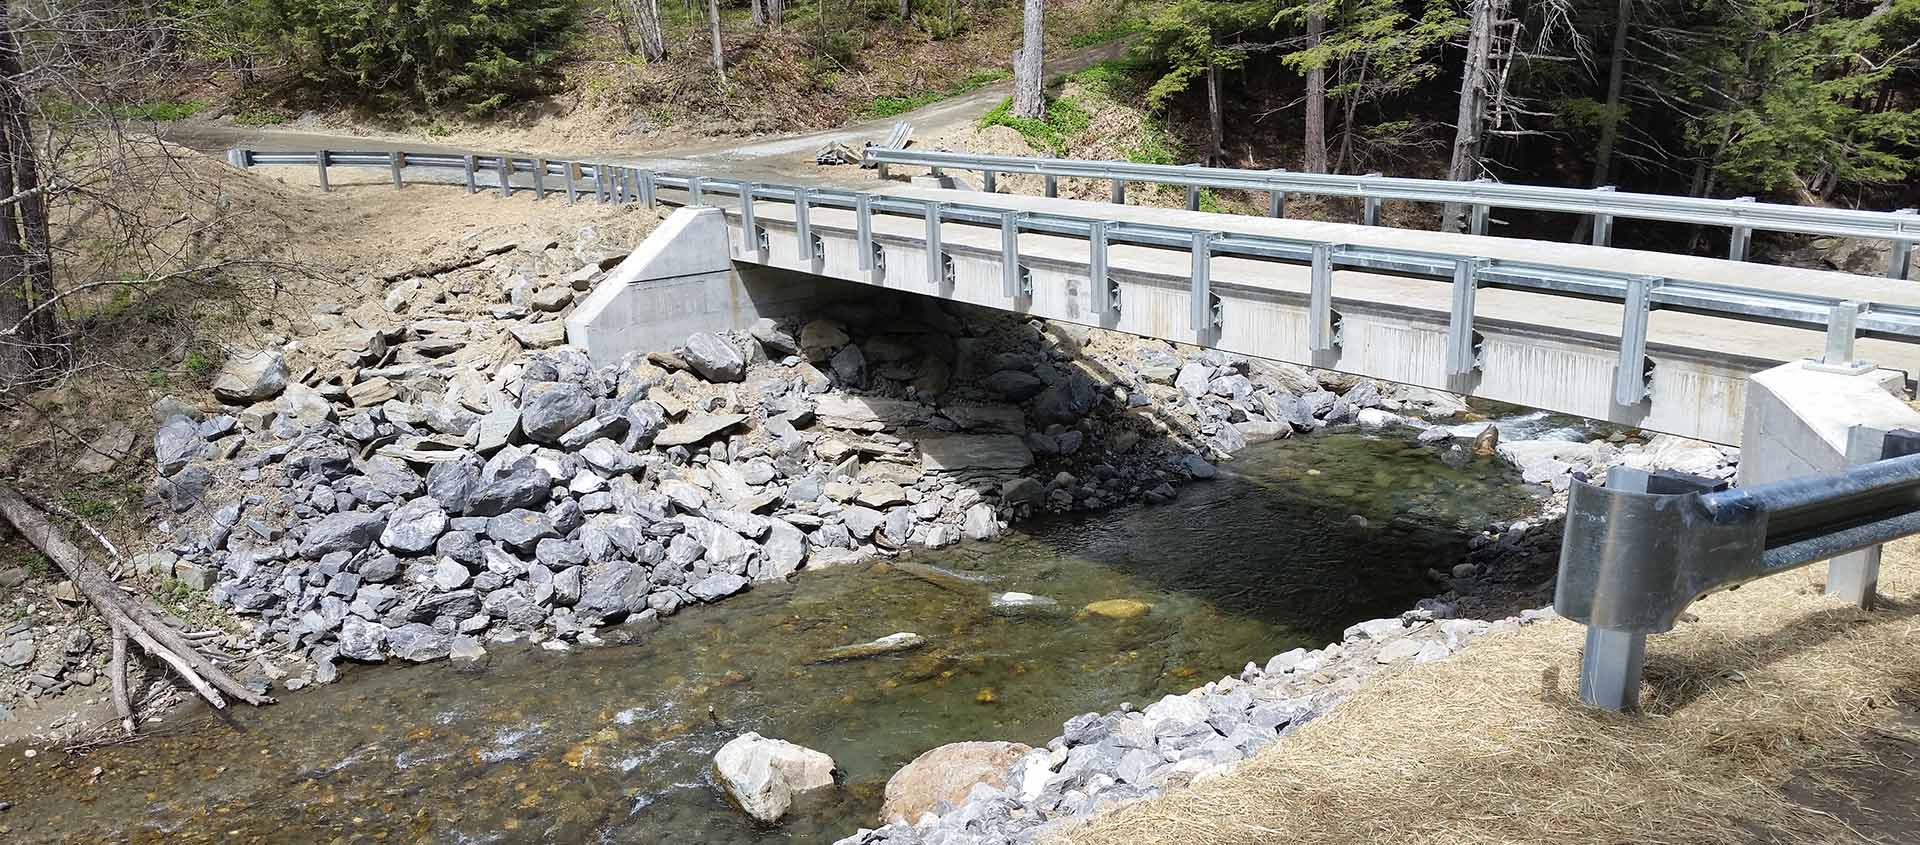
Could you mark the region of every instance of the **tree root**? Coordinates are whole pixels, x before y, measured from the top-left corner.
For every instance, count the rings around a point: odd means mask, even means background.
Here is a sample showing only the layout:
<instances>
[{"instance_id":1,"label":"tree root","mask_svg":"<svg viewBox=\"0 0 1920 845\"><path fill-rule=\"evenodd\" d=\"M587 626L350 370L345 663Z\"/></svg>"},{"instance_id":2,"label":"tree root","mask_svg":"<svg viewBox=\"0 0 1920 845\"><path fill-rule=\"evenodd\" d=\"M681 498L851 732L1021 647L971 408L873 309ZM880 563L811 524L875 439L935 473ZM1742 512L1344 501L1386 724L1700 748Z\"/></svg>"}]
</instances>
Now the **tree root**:
<instances>
[{"instance_id":1,"label":"tree root","mask_svg":"<svg viewBox=\"0 0 1920 845\"><path fill-rule=\"evenodd\" d=\"M134 716L126 695L126 641L130 639L152 657L166 664L215 709L225 709L228 696L256 706L274 703L272 698L251 691L194 648L192 640L163 621L163 612L146 597L122 591L107 575L90 562L84 550L73 544L43 511L12 487L0 485L0 514L59 567L81 593L107 621L114 632L112 674L115 704L125 729L131 734ZM100 535L89 526L84 526L99 539Z\"/></svg>"}]
</instances>

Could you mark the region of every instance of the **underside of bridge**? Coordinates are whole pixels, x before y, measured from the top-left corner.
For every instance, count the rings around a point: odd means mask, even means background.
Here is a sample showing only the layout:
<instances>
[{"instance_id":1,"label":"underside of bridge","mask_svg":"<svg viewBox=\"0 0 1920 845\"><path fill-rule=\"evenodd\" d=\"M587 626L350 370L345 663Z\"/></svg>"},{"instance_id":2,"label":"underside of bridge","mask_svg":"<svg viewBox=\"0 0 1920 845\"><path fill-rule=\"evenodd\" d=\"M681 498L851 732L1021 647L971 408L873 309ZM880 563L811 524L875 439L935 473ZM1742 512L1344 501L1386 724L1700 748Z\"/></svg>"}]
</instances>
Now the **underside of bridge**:
<instances>
[{"instance_id":1,"label":"underside of bridge","mask_svg":"<svg viewBox=\"0 0 1920 845\"><path fill-rule=\"evenodd\" d=\"M758 201L750 214L723 196L718 207L682 208L604 282L569 322L569 338L603 361L631 351L674 347L692 331L742 329L758 318L802 311L821 298L857 297L868 285L1614 422L1724 444L1742 444L1751 375L1822 354L1822 331L1680 311L1656 310L1647 316L1643 372L1647 398L1625 406L1616 401L1626 308L1619 302L1477 285L1470 291L1424 279L1346 269L1332 272L1328 323L1315 332L1310 267L1227 255L1195 262L1192 252L1119 243L1105 250L1098 273L1087 240L1035 232L1017 233L1016 261L1007 262L1002 228L947 221L931 232L924 218L874 213L864 234L853 210L813 206L803 227L796 223L792 204ZM1173 222L1187 227L1265 233L1361 244L1389 238L1398 247L1515 260L1664 274L1790 292L1846 287L1865 300L1920 303L1920 298L1885 279L1575 245L1143 208L1066 200L901 187L888 194L1006 206L1010 210ZM1859 378L1875 386L1903 390L1920 352L1914 343L1861 339L1856 354L1882 367ZM1460 362L1459 327L1449 320L1463 294L1470 319L1471 361ZM1203 274L1212 290L1211 314L1192 306L1194 278ZM1097 276L1105 276L1107 291L1093 290Z\"/></svg>"}]
</instances>

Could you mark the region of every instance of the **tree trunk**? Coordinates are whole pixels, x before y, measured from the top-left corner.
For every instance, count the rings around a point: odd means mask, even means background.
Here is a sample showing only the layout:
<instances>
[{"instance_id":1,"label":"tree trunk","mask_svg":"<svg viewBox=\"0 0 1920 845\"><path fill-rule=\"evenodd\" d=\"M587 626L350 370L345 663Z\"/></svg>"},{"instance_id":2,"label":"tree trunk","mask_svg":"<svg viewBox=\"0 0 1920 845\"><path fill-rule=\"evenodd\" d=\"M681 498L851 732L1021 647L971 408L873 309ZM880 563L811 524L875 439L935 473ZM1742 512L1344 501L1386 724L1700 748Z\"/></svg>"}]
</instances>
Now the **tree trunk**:
<instances>
[{"instance_id":1,"label":"tree trunk","mask_svg":"<svg viewBox=\"0 0 1920 845\"><path fill-rule=\"evenodd\" d=\"M1024 0L1023 19L1023 45L1015 54L1014 63L1015 89L1013 107L1015 116L1042 120L1045 115L1044 80L1044 0Z\"/></svg>"},{"instance_id":2,"label":"tree trunk","mask_svg":"<svg viewBox=\"0 0 1920 845\"><path fill-rule=\"evenodd\" d=\"M1326 134L1326 80L1324 63L1309 67L1306 73L1306 103L1303 169L1311 173L1327 173L1329 168ZM1320 46L1324 38L1325 20L1323 11L1317 4L1307 19L1308 50Z\"/></svg>"},{"instance_id":3,"label":"tree trunk","mask_svg":"<svg viewBox=\"0 0 1920 845\"><path fill-rule=\"evenodd\" d=\"M1493 34L1499 23L1498 0L1473 0L1467 46L1468 52L1463 67L1456 122L1456 131L1447 179L1467 182L1480 174L1488 93ZM1458 232L1464 229L1463 205L1448 202L1443 209L1443 232Z\"/></svg>"},{"instance_id":4,"label":"tree trunk","mask_svg":"<svg viewBox=\"0 0 1920 845\"><path fill-rule=\"evenodd\" d=\"M54 310L37 307L53 297L53 265L46 203L39 189L38 164L27 98L19 86L23 76L20 46L10 20L0 21L0 194L22 198L0 210L0 391L20 386L48 356L56 327Z\"/></svg>"},{"instance_id":5,"label":"tree trunk","mask_svg":"<svg viewBox=\"0 0 1920 845\"><path fill-rule=\"evenodd\" d=\"M910 20L911 16L910 4L909 0L900 0L899 5L899 14L902 21Z\"/></svg>"},{"instance_id":6,"label":"tree trunk","mask_svg":"<svg viewBox=\"0 0 1920 845\"><path fill-rule=\"evenodd\" d=\"M768 20L771 28L778 29L784 25L784 14L785 0L765 0Z\"/></svg>"},{"instance_id":7,"label":"tree trunk","mask_svg":"<svg viewBox=\"0 0 1920 845\"><path fill-rule=\"evenodd\" d=\"M663 59L666 53L662 24L658 6L658 0L624 0L626 8L626 16L631 19L638 38L638 50L642 56L650 61L657 61Z\"/></svg>"},{"instance_id":8,"label":"tree trunk","mask_svg":"<svg viewBox=\"0 0 1920 845\"><path fill-rule=\"evenodd\" d=\"M1216 63L1209 61L1207 76L1209 119L1209 138L1208 161L1209 166L1218 166L1225 160L1223 132L1223 101L1220 76Z\"/></svg>"},{"instance_id":9,"label":"tree trunk","mask_svg":"<svg viewBox=\"0 0 1920 845\"><path fill-rule=\"evenodd\" d=\"M1599 187L1608 184L1613 154L1622 118L1620 111L1627 55L1628 37L1632 0L1617 0L1615 27L1612 45L1607 92L1605 101L1606 115L1596 147L1592 186Z\"/></svg>"},{"instance_id":10,"label":"tree trunk","mask_svg":"<svg viewBox=\"0 0 1920 845\"><path fill-rule=\"evenodd\" d=\"M712 60L722 86L728 85L726 74L719 12L716 0L707 0L712 48Z\"/></svg>"},{"instance_id":11,"label":"tree trunk","mask_svg":"<svg viewBox=\"0 0 1920 845\"><path fill-rule=\"evenodd\" d=\"M1353 158L1353 144L1356 133L1356 112L1360 97L1358 92L1364 89L1369 67L1367 59L1363 56L1360 61L1358 79L1351 88L1355 93L1344 98L1339 153L1334 164L1333 172L1348 172ZM1341 81L1345 81L1344 61Z\"/></svg>"},{"instance_id":12,"label":"tree trunk","mask_svg":"<svg viewBox=\"0 0 1920 845\"><path fill-rule=\"evenodd\" d=\"M752 17L752 23L756 26L765 27L768 22L761 0L749 0Z\"/></svg>"}]
</instances>

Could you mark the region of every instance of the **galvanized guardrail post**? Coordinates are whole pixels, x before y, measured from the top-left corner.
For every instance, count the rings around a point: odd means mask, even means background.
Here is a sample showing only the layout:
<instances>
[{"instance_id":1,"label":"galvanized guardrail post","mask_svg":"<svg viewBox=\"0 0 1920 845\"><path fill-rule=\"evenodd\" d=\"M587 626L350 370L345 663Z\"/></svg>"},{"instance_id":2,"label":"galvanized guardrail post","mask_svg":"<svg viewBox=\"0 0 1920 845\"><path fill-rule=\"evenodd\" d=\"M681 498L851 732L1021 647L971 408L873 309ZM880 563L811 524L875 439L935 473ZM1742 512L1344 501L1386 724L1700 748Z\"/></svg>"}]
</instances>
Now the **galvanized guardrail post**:
<instances>
[{"instance_id":1,"label":"galvanized guardrail post","mask_svg":"<svg viewBox=\"0 0 1920 845\"><path fill-rule=\"evenodd\" d=\"M511 180L511 174L514 168L511 157L505 154L500 154L498 158L497 171L499 183L498 188L498 194L501 199L510 198L512 193Z\"/></svg>"},{"instance_id":2,"label":"galvanized guardrail post","mask_svg":"<svg viewBox=\"0 0 1920 845\"><path fill-rule=\"evenodd\" d=\"M1576 480L1570 492L1554 605L1562 616L1588 626L1579 687L1585 703L1610 710L1631 710L1637 705L1646 636L1672 630L1689 604L1705 595L1821 561L1829 561L1827 592L1866 608L1874 599L1879 544L1920 532L1920 431L1885 432L1858 425L1848 432L1845 457L1858 463L1831 474L1800 477L1726 491L1715 481L1671 473L1647 473L1622 467L1611 470L1606 488Z\"/></svg>"},{"instance_id":3,"label":"galvanized guardrail post","mask_svg":"<svg viewBox=\"0 0 1920 845\"><path fill-rule=\"evenodd\" d=\"M468 154L463 156L464 182L466 193L472 194L477 193L476 174L476 156Z\"/></svg>"},{"instance_id":4,"label":"galvanized guardrail post","mask_svg":"<svg viewBox=\"0 0 1920 845\"><path fill-rule=\"evenodd\" d=\"M1914 242L1906 240L1896 240L1891 242L1886 277L1891 279L1904 280L1908 279ZM1894 214L1912 217L1920 215L1920 209L1912 208L1899 209Z\"/></svg>"},{"instance_id":5,"label":"galvanized guardrail post","mask_svg":"<svg viewBox=\"0 0 1920 845\"><path fill-rule=\"evenodd\" d=\"M1105 221L1094 221L1089 228L1088 244L1089 252L1089 296L1096 319L1104 321L1111 315L1118 314L1120 307L1119 288L1109 277L1108 229L1109 223Z\"/></svg>"},{"instance_id":6,"label":"galvanized guardrail post","mask_svg":"<svg viewBox=\"0 0 1920 845\"><path fill-rule=\"evenodd\" d=\"M1058 198L1058 190L1057 177L1051 174L1043 176L1043 187L1045 196L1051 198Z\"/></svg>"},{"instance_id":7,"label":"galvanized guardrail post","mask_svg":"<svg viewBox=\"0 0 1920 845\"><path fill-rule=\"evenodd\" d=\"M870 284L882 284L884 280L884 256L874 241L872 226L872 194L861 192L855 195L856 238L858 269L864 274L864 280Z\"/></svg>"},{"instance_id":8,"label":"galvanized guardrail post","mask_svg":"<svg viewBox=\"0 0 1920 845\"><path fill-rule=\"evenodd\" d=\"M1018 241L1020 232L1022 213L1017 211L1007 211L1000 216L1002 293L1007 298L1016 300L1032 297L1031 281L1020 262Z\"/></svg>"},{"instance_id":9,"label":"galvanized guardrail post","mask_svg":"<svg viewBox=\"0 0 1920 845\"><path fill-rule=\"evenodd\" d=\"M389 166L393 187L399 190L403 185L403 177L402 172L406 164L406 153L399 151L393 151L388 154Z\"/></svg>"},{"instance_id":10,"label":"galvanized guardrail post","mask_svg":"<svg viewBox=\"0 0 1920 845\"><path fill-rule=\"evenodd\" d=\"M742 182L740 189L742 232L740 246L743 253L751 254L758 263L768 263L768 244L757 221L755 198L756 184L749 182Z\"/></svg>"},{"instance_id":11,"label":"galvanized guardrail post","mask_svg":"<svg viewBox=\"0 0 1920 845\"><path fill-rule=\"evenodd\" d=\"M1652 277L1636 277L1628 280L1616 366L1614 393L1614 403L1626 409L1638 406L1650 396L1652 366L1646 356L1646 342L1651 309L1652 293L1662 280Z\"/></svg>"},{"instance_id":12,"label":"galvanized guardrail post","mask_svg":"<svg viewBox=\"0 0 1920 845\"><path fill-rule=\"evenodd\" d=\"M947 271L948 263L942 240L942 227L945 204L938 201L927 201L924 205L925 238L927 282L942 294L948 293L950 279Z\"/></svg>"},{"instance_id":13,"label":"galvanized guardrail post","mask_svg":"<svg viewBox=\"0 0 1920 845\"><path fill-rule=\"evenodd\" d=\"M1331 262L1333 243L1317 243L1312 246L1309 295L1308 346L1310 352L1325 353L1334 351L1339 342L1337 317L1332 308L1332 267Z\"/></svg>"},{"instance_id":14,"label":"galvanized guardrail post","mask_svg":"<svg viewBox=\"0 0 1920 845\"><path fill-rule=\"evenodd\" d=\"M316 151L315 157L316 161L318 186L322 192L329 192L328 168L329 158L327 150L322 149Z\"/></svg>"},{"instance_id":15,"label":"galvanized guardrail post","mask_svg":"<svg viewBox=\"0 0 1920 845\"><path fill-rule=\"evenodd\" d=\"M1591 215L1591 245L1605 247L1611 245L1612 233L1614 221L1613 215L1602 213ZM1617 191L1614 185L1595 187L1593 191L1611 193Z\"/></svg>"},{"instance_id":16,"label":"galvanized guardrail post","mask_svg":"<svg viewBox=\"0 0 1920 845\"><path fill-rule=\"evenodd\" d=\"M1750 226L1736 225L1731 228L1728 260L1742 262L1747 260L1753 230ZM1756 198L1749 196L1735 198L1734 202L1754 203Z\"/></svg>"},{"instance_id":17,"label":"galvanized guardrail post","mask_svg":"<svg viewBox=\"0 0 1920 845\"><path fill-rule=\"evenodd\" d=\"M1217 299L1211 291L1211 267L1214 233L1205 231L1195 231L1191 237L1191 258L1190 281L1191 317L1196 342L1205 343L1213 339L1222 322Z\"/></svg>"},{"instance_id":18,"label":"galvanized guardrail post","mask_svg":"<svg viewBox=\"0 0 1920 845\"><path fill-rule=\"evenodd\" d=\"M1478 336L1474 329L1474 310L1480 270L1488 264L1487 259L1460 259L1455 262L1448 332L1447 373L1451 376L1465 376L1479 368L1479 350Z\"/></svg>"},{"instance_id":19,"label":"galvanized guardrail post","mask_svg":"<svg viewBox=\"0 0 1920 845\"><path fill-rule=\"evenodd\" d=\"M1110 202L1113 204L1125 204L1127 184L1125 180L1116 178L1111 181L1110 196Z\"/></svg>"}]
</instances>

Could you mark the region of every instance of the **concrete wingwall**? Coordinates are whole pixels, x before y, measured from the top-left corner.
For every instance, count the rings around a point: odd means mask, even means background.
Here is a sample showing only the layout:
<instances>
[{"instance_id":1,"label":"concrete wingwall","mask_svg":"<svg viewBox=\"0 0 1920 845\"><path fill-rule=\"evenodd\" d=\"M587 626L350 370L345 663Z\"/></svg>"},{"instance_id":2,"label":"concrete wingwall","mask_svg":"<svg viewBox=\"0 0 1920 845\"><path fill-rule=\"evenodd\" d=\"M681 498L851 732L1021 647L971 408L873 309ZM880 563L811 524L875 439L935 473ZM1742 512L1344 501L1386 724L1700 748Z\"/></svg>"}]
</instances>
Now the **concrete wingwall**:
<instances>
[{"instance_id":1,"label":"concrete wingwall","mask_svg":"<svg viewBox=\"0 0 1920 845\"><path fill-rule=\"evenodd\" d=\"M683 344L689 335L701 331L744 330L760 317L774 317L807 310L824 294L846 285L832 280L751 264L736 264L730 259L728 226L717 208L683 208L676 210L598 284L566 321L568 343L583 349L595 361L611 363L627 353L671 349Z\"/></svg>"},{"instance_id":2,"label":"concrete wingwall","mask_svg":"<svg viewBox=\"0 0 1920 845\"><path fill-rule=\"evenodd\" d=\"M1895 429L1920 429L1920 414L1892 392L1904 389L1904 376L1896 371L1876 370L1857 375L1818 370L1799 363L1789 363L1752 375L1746 395L1742 456L1738 481L1743 487L1806 475L1832 473L1851 465L1878 459L1878 436ZM1850 442L1857 427L1864 427L1870 435L1865 442Z\"/></svg>"}]
</instances>

